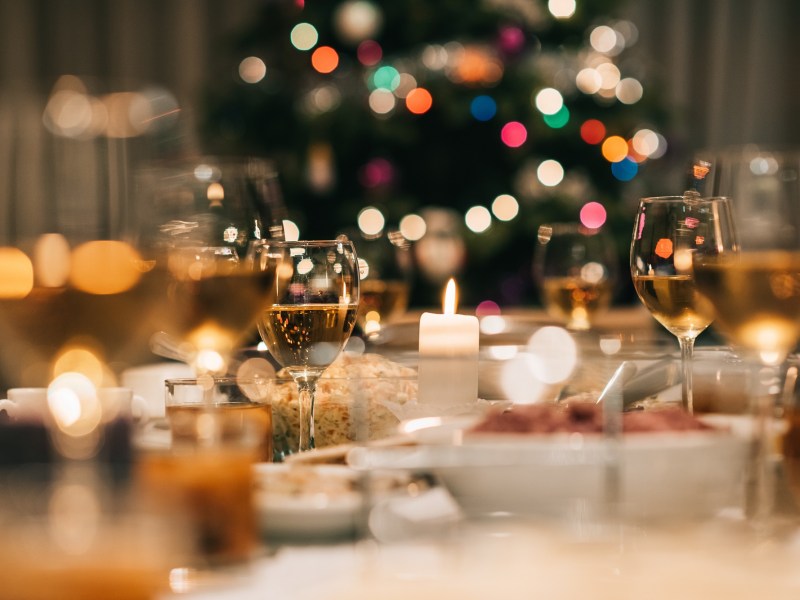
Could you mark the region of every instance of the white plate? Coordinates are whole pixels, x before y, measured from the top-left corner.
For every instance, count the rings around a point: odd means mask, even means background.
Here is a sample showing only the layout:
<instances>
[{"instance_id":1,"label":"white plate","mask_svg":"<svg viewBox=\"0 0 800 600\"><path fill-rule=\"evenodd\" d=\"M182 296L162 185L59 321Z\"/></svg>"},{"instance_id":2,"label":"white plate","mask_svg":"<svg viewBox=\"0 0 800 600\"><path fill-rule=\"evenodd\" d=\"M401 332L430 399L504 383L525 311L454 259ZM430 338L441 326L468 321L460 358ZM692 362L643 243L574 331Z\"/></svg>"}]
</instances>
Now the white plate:
<instances>
[{"instance_id":1,"label":"white plate","mask_svg":"<svg viewBox=\"0 0 800 600\"><path fill-rule=\"evenodd\" d=\"M256 503L261 531L267 537L298 540L316 540L346 537L353 534L359 521L361 508L361 497L354 487L358 473L345 465L304 465L300 466L284 464L260 463L254 466L257 489Z\"/></svg>"},{"instance_id":2,"label":"white plate","mask_svg":"<svg viewBox=\"0 0 800 600\"><path fill-rule=\"evenodd\" d=\"M439 477L467 514L479 515L501 511L532 515L565 516L573 510L601 509L609 491L606 486L614 449L599 436L561 435L547 436L497 434L465 437L460 445L425 443L415 448L381 449L359 448L348 459L355 466L383 469L391 468L430 472ZM621 509L628 517L639 518L709 516L724 508L741 505L748 441L726 432L687 432L679 433L628 434L618 447ZM454 428L444 424L441 439L454 439ZM436 431L430 430L423 435L430 441L436 440Z\"/></svg>"}]
</instances>

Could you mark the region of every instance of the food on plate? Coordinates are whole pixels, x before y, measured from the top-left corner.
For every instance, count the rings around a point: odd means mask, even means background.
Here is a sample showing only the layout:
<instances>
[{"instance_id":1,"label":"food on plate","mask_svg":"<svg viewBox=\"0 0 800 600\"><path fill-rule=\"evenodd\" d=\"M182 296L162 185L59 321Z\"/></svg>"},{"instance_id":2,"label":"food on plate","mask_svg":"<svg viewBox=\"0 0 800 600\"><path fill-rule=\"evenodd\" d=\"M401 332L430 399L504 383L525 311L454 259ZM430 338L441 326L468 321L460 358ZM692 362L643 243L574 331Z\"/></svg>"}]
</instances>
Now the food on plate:
<instances>
[{"instance_id":1,"label":"food on plate","mask_svg":"<svg viewBox=\"0 0 800 600\"><path fill-rule=\"evenodd\" d=\"M557 404L541 404L519 405L500 411L491 411L479 422L468 431L475 433L597 433L603 432L603 412L602 405L586 402L569 402ZM644 411L627 412L622 414L623 431L628 432L656 432L699 431L714 430L712 426L678 408L669 407Z\"/></svg>"},{"instance_id":2,"label":"food on plate","mask_svg":"<svg viewBox=\"0 0 800 600\"><path fill-rule=\"evenodd\" d=\"M398 418L386 405L401 406L417 398L417 371L376 354L352 355L344 352L324 372L318 382L315 399L315 443L318 448L364 439L375 440L393 435L399 422ZM291 451L298 447L299 417L298 391L287 370L278 371L278 382L272 396L272 405L276 444Z\"/></svg>"}]
</instances>

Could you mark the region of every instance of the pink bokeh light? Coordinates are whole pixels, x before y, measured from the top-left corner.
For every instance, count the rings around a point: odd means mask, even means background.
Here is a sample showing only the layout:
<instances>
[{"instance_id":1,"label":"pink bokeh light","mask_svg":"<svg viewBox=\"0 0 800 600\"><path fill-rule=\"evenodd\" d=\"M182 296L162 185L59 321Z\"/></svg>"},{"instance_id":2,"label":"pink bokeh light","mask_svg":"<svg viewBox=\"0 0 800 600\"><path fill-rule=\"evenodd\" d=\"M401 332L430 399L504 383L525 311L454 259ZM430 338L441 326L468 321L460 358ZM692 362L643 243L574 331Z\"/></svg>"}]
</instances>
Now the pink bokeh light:
<instances>
[{"instance_id":1,"label":"pink bokeh light","mask_svg":"<svg viewBox=\"0 0 800 600\"><path fill-rule=\"evenodd\" d=\"M510 147L515 148L520 147L527 139L528 131L522 123L515 121L505 124L501 131L501 139L503 143Z\"/></svg>"},{"instance_id":2,"label":"pink bokeh light","mask_svg":"<svg viewBox=\"0 0 800 600\"><path fill-rule=\"evenodd\" d=\"M580 209L580 222L586 227L592 229L596 229L601 227L606 222L607 214L606 210L603 205L597 202L588 202Z\"/></svg>"}]
</instances>

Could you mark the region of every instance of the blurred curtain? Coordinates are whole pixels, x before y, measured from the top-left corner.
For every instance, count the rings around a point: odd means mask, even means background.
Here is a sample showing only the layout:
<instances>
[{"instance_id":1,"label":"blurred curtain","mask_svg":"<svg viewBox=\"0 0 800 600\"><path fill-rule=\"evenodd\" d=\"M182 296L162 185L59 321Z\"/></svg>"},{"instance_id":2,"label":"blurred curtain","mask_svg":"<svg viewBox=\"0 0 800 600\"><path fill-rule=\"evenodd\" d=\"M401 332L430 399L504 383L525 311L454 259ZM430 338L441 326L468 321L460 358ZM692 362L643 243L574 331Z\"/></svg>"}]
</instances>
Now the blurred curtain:
<instances>
[{"instance_id":1,"label":"blurred curtain","mask_svg":"<svg viewBox=\"0 0 800 600\"><path fill-rule=\"evenodd\" d=\"M664 103L672 109L673 133L683 146L682 151L750 142L777 145L800 143L800 5L797 0L665 0L657 2L629 2L629 15L640 31L638 54L658 83L648 89L663 94Z\"/></svg>"}]
</instances>

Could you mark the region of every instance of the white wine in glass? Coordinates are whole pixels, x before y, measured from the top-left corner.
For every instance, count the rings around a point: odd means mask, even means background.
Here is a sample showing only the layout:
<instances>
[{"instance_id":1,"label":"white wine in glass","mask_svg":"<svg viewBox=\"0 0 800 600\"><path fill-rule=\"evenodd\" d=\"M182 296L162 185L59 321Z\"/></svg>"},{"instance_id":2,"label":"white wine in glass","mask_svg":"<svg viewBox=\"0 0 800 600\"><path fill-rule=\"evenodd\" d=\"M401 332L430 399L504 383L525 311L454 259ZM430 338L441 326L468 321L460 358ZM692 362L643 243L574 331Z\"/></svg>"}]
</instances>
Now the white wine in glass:
<instances>
[{"instance_id":1,"label":"white wine in glass","mask_svg":"<svg viewBox=\"0 0 800 600\"><path fill-rule=\"evenodd\" d=\"M300 410L299 452L315 448L314 421L314 400L317 381L326 368L337 358L350 336L356 321L359 301L359 279L358 262L352 242L345 239L323 241L265 242L259 249L261 256L255 260L274 265L275 283L270 293L270 304L264 309L258 322L258 330L273 358L288 371L298 386Z\"/></svg>"},{"instance_id":2,"label":"white wine in glass","mask_svg":"<svg viewBox=\"0 0 800 600\"><path fill-rule=\"evenodd\" d=\"M603 313L611 305L616 277L616 255L612 239L600 230L587 228L578 223L557 223L550 225L541 225L538 231L539 244L534 266L534 274L539 286L543 304L549 314L554 318L566 324L567 328L578 331L590 329L597 316Z\"/></svg>"},{"instance_id":3,"label":"white wine in glass","mask_svg":"<svg viewBox=\"0 0 800 600\"><path fill-rule=\"evenodd\" d=\"M706 180L712 191L732 197L733 215L740 245L738 252L722 251L716 256L694 256L694 265L698 288L712 303L716 313L715 326L753 366L750 396L756 418L755 439L757 450L751 484L753 493L747 510L757 525L766 525L772 508L774 494L772 452L768 423L774 414L774 394L760 385L765 371L778 375L781 366L800 340L800 150L760 148L756 144L703 153L698 157L706 162L709 170ZM785 459L788 472L799 467L800 458L787 455Z\"/></svg>"},{"instance_id":4,"label":"white wine in glass","mask_svg":"<svg viewBox=\"0 0 800 600\"><path fill-rule=\"evenodd\" d=\"M725 248L735 252L736 242L728 198L703 199L693 192L682 196L644 198L640 201L632 238L630 260L631 275L637 295L658 322L678 338L681 350L682 374L682 406L689 412L693 412L692 383L692 358L694 341L713 321L714 311L710 302L698 290L693 270L693 256L715 256Z\"/></svg>"}]
</instances>

